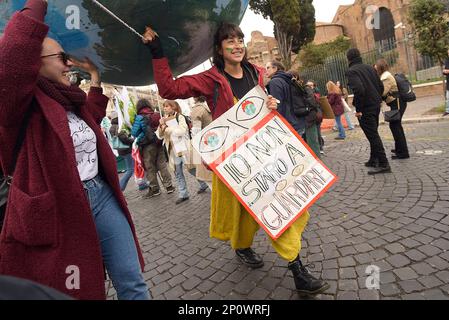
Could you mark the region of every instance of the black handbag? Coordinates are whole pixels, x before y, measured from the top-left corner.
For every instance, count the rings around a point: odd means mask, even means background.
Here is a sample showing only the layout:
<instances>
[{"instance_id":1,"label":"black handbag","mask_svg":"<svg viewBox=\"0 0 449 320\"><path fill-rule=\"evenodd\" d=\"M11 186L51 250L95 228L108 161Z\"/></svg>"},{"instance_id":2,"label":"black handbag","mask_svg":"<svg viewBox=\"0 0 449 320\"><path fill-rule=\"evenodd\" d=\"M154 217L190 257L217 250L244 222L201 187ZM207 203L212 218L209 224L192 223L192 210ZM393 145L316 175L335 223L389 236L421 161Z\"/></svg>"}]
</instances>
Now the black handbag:
<instances>
[{"instance_id":1,"label":"black handbag","mask_svg":"<svg viewBox=\"0 0 449 320\"><path fill-rule=\"evenodd\" d=\"M393 122L400 121L401 119L400 110L396 109L397 110L392 110L384 112L384 120L387 122Z\"/></svg>"},{"instance_id":2,"label":"black handbag","mask_svg":"<svg viewBox=\"0 0 449 320\"><path fill-rule=\"evenodd\" d=\"M400 108L399 103L399 99L397 99L398 109L397 109L386 111L382 114L384 114L384 120L387 122L396 122L401 120Z\"/></svg>"}]
</instances>

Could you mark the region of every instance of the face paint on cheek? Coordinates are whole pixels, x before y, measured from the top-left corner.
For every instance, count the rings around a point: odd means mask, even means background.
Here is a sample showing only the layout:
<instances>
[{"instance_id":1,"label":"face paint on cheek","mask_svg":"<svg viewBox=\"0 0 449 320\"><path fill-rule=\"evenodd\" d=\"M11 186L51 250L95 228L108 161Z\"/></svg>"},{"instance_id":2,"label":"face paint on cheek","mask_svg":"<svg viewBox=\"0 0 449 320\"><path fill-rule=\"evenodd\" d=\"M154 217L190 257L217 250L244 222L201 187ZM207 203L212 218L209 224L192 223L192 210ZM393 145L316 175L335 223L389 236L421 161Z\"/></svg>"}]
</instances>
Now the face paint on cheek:
<instances>
[{"instance_id":1,"label":"face paint on cheek","mask_svg":"<svg viewBox=\"0 0 449 320\"><path fill-rule=\"evenodd\" d=\"M235 49L233 48L225 48L225 52L226 51L229 53L233 53L231 52Z\"/></svg>"}]
</instances>

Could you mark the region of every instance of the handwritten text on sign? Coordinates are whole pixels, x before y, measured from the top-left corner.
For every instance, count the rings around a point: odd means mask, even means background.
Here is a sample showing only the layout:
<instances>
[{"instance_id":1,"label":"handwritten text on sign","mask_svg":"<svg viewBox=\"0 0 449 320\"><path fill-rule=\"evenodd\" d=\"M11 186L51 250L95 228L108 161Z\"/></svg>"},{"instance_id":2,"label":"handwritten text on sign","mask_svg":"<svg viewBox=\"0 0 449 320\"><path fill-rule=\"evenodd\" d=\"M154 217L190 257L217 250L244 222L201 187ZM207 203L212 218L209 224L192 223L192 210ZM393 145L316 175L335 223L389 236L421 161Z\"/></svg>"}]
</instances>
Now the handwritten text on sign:
<instances>
[{"instance_id":1,"label":"handwritten text on sign","mask_svg":"<svg viewBox=\"0 0 449 320\"><path fill-rule=\"evenodd\" d=\"M237 142L234 152L228 156L223 161L219 160L213 166L216 172L234 193L258 222L272 238L276 239L310 206L335 182L336 178L308 149L283 118L274 112L265 117L263 121L256 126L255 130L250 132Z\"/></svg>"}]
</instances>

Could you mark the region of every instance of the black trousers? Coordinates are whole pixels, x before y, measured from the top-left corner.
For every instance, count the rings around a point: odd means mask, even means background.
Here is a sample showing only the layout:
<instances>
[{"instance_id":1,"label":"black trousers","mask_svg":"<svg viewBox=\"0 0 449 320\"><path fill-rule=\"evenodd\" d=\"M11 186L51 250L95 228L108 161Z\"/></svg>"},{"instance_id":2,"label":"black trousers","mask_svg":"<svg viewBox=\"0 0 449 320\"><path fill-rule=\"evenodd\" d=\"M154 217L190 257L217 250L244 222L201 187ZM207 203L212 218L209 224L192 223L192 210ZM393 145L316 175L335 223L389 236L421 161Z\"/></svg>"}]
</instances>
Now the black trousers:
<instances>
[{"instance_id":1,"label":"black trousers","mask_svg":"<svg viewBox=\"0 0 449 320\"><path fill-rule=\"evenodd\" d=\"M378 106L372 106L365 108L362 112L362 116L359 120L360 126L362 129L370 144L370 157L369 161L373 163L378 163L379 166L384 167L388 165L388 162L383 144L383 143L378 132L380 109L380 105Z\"/></svg>"},{"instance_id":2,"label":"black trousers","mask_svg":"<svg viewBox=\"0 0 449 320\"><path fill-rule=\"evenodd\" d=\"M399 104L401 119L400 121L391 122L389 123L390 129L394 138L395 144L396 155L400 157L408 157L409 153L406 139L403 127L402 126L402 118L406 110L407 106L407 102L401 100L401 99L397 99L387 105L393 110L398 109L398 101Z\"/></svg>"}]
</instances>

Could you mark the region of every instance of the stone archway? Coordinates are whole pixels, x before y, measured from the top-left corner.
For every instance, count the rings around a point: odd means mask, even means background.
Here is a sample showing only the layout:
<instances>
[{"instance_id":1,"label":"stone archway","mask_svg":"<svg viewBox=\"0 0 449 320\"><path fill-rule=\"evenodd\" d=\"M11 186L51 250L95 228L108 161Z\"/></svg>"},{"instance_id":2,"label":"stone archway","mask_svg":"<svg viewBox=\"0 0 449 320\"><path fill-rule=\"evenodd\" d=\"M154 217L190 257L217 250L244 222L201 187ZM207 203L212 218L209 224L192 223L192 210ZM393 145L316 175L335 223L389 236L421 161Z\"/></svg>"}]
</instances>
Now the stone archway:
<instances>
[{"instance_id":1,"label":"stone archway","mask_svg":"<svg viewBox=\"0 0 449 320\"><path fill-rule=\"evenodd\" d=\"M395 24L392 13L388 8L384 7L380 7L376 13L379 14L380 22L379 24L380 28L374 28L373 33L376 46L380 52L388 51L396 48Z\"/></svg>"}]
</instances>

